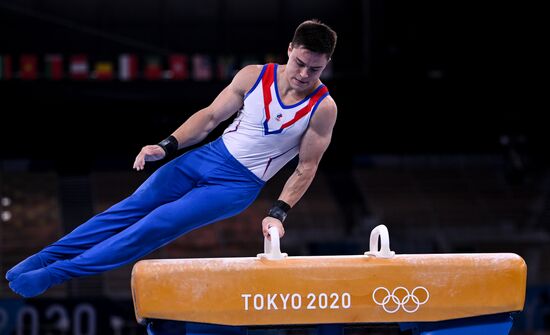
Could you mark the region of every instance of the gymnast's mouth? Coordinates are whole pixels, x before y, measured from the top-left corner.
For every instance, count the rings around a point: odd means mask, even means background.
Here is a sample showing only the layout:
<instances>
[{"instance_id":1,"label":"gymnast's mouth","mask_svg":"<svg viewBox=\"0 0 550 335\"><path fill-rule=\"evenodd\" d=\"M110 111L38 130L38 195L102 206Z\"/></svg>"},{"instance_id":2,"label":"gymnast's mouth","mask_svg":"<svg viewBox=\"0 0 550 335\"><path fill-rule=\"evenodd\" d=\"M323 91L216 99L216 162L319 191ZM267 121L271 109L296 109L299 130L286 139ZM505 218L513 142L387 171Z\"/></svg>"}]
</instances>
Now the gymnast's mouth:
<instances>
[{"instance_id":1,"label":"gymnast's mouth","mask_svg":"<svg viewBox=\"0 0 550 335\"><path fill-rule=\"evenodd\" d=\"M298 79L296 78L292 78L300 85L307 85L308 83L309 82L305 82Z\"/></svg>"}]
</instances>

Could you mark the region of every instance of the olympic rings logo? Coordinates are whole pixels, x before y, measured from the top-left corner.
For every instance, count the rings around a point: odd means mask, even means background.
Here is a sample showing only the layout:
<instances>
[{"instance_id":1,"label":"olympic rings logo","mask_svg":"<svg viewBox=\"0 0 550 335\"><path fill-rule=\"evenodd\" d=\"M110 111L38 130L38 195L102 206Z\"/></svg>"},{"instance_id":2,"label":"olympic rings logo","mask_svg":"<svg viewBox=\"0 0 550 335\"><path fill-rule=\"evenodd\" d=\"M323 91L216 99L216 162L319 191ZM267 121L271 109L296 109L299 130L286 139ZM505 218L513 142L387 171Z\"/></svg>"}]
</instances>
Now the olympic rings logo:
<instances>
[{"instance_id":1,"label":"olympic rings logo","mask_svg":"<svg viewBox=\"0 0 550 335\"><path fill-rule=\"evenodd\" d=\"M410 292L404 287L396 287L391 293L386 287L379 287L375 289L372 295L373 301L378 305L382 306L387 313L396 313L401 308L408 313L413 313L417 311L421 305L425 304L429 299L429 293L426 287L418 286ZM377 296L378 291L384 291L384 297ZM420 298L416 295L420 292ZM419 291L424 291L424 294L423 294ZM421 298L425 298L421 302Z\"/></svg>"}]
</instances>

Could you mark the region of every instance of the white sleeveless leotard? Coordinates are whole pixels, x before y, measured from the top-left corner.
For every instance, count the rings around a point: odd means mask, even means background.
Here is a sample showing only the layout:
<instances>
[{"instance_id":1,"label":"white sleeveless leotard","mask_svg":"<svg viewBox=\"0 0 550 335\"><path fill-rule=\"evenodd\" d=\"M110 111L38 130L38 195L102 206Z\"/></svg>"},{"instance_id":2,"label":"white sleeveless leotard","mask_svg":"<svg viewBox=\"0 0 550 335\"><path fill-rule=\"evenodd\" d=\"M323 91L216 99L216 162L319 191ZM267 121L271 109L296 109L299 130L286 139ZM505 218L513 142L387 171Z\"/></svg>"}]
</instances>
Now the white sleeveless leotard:
<instances>
[{"instance_id":1,"label":"white sleeveless leotard","mask_svg":"<svg viewBox=\"0 0 550 335\"><path fill-rule=\"evenodd\" d=\"M323 99L329 95L328 90L322 83L315 90L301 101L290 106L284 105L278 94L277 83L277 63L264 65L257 81L244 98L244 105L233 122L227 127L222 136L223 141L229 152L241 163L262 180L267 181L287 163L298 154L300 142L312 116Z\"/></svg>"}]
</instances>

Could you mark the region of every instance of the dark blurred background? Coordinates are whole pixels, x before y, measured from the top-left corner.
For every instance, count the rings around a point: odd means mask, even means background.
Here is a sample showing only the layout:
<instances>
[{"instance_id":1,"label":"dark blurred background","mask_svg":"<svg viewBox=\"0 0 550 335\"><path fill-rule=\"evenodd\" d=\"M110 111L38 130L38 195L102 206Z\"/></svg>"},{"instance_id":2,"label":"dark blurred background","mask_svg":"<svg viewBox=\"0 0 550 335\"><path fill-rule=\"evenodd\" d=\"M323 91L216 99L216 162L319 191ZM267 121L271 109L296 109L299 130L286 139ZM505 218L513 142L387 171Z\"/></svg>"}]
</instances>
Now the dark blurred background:
<instances>
[{"instance_id":1,"label":"dark blurred background","mask_svg":"<svg viewBox=\"0 0 550 335\"><path fill-rule=\"evenodd\" d=\"M289 217L282 249L292 255L360 254L367 250L370 230L381 222L389 227L393 250L399 253L479 252L518 252L529 266L526 309L514 324L514 334L543 334L550 329L550 263L543 258L549 253L550 179L548 155L547 104L542 95L548 92L547 77L546 26L540 6L534 2L332 0L302 1L275 0L131 1L0 0L0 195L2 202L0 229L0 269L2 274L16 263L54 241L90 217L127 196L162 163L151 163L144 172L131 171L131 164L142 146L165 138L194 112L208 105L229 82L235 71L248 63L286 62L286 50L298 23L316 17L331 26L339 35L333 60L323 79L340 108L333 139L312 187ZM133 318L129 280L131 265L99 276L76 280L54 288L36 300L18 300L2 277L0 297L0 333L105 334L144 334ZM255 256L263 246L259 222L291 172L294 161L268 184L256 202L241 215L193 232L149 256L155 258ZM227 122L214 131L208 139L219 136Z\"/></svg>"}]
</instances>

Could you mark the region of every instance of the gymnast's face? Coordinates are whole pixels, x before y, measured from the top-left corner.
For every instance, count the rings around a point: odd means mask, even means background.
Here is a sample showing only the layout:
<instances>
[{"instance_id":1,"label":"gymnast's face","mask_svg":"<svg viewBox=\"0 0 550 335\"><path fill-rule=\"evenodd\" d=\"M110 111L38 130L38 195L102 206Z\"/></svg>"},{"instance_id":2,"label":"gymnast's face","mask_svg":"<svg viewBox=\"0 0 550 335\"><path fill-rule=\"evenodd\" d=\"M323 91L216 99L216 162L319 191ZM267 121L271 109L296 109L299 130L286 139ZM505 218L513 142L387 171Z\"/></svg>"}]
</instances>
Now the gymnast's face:
<instances>
[{"instance_id":1,"label":"gymnast's face","mask_svg":"<svg viewBox=\"0 0 550 335\"><path fill-rule=\"evenodd\" d=\"M288 51L288 60L285 71L291 87L296 90L301 91L306 91L313 88L329 61L328 55L311 51L301 46L297 46L293 47L291 42Z\"/></svg>"}]
</instances>

